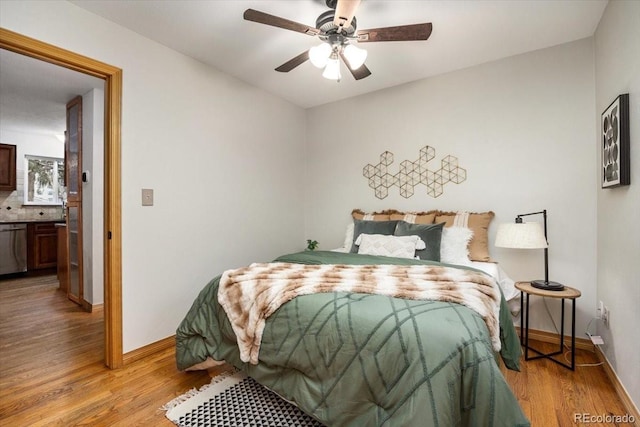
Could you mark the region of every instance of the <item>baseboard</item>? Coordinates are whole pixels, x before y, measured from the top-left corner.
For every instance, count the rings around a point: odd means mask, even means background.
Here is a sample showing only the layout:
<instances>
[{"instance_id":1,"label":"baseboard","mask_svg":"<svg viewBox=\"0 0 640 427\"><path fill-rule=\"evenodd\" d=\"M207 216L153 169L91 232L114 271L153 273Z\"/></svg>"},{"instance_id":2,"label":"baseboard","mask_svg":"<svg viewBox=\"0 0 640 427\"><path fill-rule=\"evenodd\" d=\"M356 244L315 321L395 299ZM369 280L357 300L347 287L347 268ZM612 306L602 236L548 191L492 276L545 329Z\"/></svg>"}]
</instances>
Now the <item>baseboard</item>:
<instances>
[{"instance_id":1,"label":"baseboard","mask_svg":"<svg viewBox=\"0 0 640 427\"><path fill-rule=\"evenodd\" d=\"M142 359L149 356L172 347L175 346L175 336L171 336L161 340L142 347L127 353L123 355L123 364L126 365Z\"/></svg>"},{"instance_id":2,"label":"baseboard","mask_svg":"<svg viewBox=\"0 0 640 427\"><path fill-rule=\"evenodd\" d=\"M102 303L100 304L90 304L89 310L93 313L93 312L97 312L105 310L104 309L104 304Z\"/></svg>"},{"instance_id":3,"label":"baseboard","mask_svg":"<svg viewBox=\"0 0 640 427\"><path fill-rule=\"evenodd\" d=\"M92 304L87 301L83 299L81 303L81 305L84 311L91 313L103 310L103 304Z\"/></svg>"},{"instance_id":4,"label":"baseboard","mask_svg":"<svg viewBox=\"0 0 640 427\"><path fill-rule=\"evenodd\" d=\"M595 352L598 358L603 364L605 372L612 383L616 392L620 399L628 414L634 417L636 427L640 427L640 412L628 393L626 389L621 382L615 371L610 364L608 360L600 348L596 346L596 350Z\"/></svg>"},{"instance_id":5,"label":"baseboard","mask_svg":"<svg viewBox=\"0 0 640 427\"><path fill-rule=\"evenodd\" d=\"M559 344L560 340L559 335L555 333L544 331L529 329L529 339L547 343ZM575 337L575 345L576 349L588 350L589 351L594 351L594 346L590 339ZM565 335L564 341L567 345L571 346L571 338L566 336ZM516 327L519 337L521 331L520 327Z\"/></svg>"}]
</instances>

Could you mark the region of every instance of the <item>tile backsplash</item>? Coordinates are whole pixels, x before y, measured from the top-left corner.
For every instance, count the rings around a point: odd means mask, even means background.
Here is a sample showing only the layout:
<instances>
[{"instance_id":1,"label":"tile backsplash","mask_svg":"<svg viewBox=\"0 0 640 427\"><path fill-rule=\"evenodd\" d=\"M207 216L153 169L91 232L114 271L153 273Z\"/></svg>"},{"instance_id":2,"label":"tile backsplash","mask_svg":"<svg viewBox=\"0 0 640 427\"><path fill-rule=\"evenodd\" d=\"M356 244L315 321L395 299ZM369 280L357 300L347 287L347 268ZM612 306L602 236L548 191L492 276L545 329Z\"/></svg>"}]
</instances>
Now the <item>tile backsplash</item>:
<instances>
[{"instance_id":1,"label":"tile backsplash","mask_svg":"<svg viewBox=\"0 0 640 427\"><path fill-rule=\"evenodd\" d=\"M16 175L16 183L17 191L0 191L0 221L42 220L59 220L63 218L62 206L37 206L23 205L24 195L24 172L18 169Z\"/></svg>"}]
</instances>

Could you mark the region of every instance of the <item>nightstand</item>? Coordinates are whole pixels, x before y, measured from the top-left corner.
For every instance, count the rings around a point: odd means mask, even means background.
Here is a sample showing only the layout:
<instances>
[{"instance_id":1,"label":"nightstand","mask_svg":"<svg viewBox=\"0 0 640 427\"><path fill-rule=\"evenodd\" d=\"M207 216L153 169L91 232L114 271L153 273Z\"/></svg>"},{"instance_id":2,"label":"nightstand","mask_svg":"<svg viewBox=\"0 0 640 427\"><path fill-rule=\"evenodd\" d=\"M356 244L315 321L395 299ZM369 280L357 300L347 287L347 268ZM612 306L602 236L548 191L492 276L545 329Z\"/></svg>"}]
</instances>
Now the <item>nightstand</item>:
<instances>
[{"instance_id":1,"label":"nightstand","mask_svg":"<svg viewBox=\"0 0 640 427\"><path fill-rule=\"evenodd\" d=\"M576 299L582 295L579 290L566 286L564 290L560 291L549 291L533 287L529 282L516 282L515 287L521 291L521 343L525 350L525 361L546 358L567 368L573 370L575 369L575 309ZM543 353L529 346L529 303L530 295L534 295L544 297L561 299L561 315L560 346L559 350L551 353ZM563 355L564 335L565 300L570 299L572 303L571 316L571 364L568 365L552 356ZM529 349L538 355L529 357Z\"/></svg>"}]
</instances>

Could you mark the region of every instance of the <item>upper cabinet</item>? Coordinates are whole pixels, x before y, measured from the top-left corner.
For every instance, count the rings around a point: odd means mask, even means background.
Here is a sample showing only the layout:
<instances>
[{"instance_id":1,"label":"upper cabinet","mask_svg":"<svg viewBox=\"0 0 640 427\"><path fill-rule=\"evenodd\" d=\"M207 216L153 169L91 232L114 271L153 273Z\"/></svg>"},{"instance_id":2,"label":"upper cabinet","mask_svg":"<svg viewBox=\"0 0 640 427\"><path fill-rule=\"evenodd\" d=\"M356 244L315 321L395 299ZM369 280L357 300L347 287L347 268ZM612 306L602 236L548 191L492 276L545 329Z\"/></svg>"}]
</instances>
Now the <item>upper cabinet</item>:
<instances>
[{"instance_id":1,"label":"upper cabinet","mask_svg":"<svg viewBox=\"0 0 640 427\"><path fill-rule=\"evenodd\" d=\"M0 144L0 191L12 191L16 190L16 145Z\"/></svg>"},{"instance_id":2,"label":"upper cabinet","mask_svg":"<svg viewBox=\"0 0 640 427\"><path fill-rule=\"evenodd\" d=\"M67 202L80 202L82 199L82 189L81 185L82 165L82 97L78 96L67 103L67 122L65 148L65 162L67 197Z\"/></svg>"}]
</instances>

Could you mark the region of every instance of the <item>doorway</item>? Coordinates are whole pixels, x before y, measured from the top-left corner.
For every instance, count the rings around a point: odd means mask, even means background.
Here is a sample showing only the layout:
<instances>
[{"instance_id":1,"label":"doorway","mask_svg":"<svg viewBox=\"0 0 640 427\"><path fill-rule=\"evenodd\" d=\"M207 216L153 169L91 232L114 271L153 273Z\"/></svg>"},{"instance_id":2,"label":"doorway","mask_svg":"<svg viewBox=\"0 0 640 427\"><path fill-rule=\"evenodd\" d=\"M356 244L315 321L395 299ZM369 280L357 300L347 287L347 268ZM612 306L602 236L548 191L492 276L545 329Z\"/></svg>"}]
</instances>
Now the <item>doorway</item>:
<instances>
[{"instance_id":1,"label":"doorway","mask_svg":"<svg viewBox=\"0 0 640 427\"><path fill-rule=\"evenodd\" d=\"M115 369L123 366L122 331L122 287L121 204L121 114L122 92L122 70L112 66L5 29L0 27L0 49L5 49L105 80L105 111L104 128L105 132L104 171L104 313L105 364L110 368Z\"/></svg>"}]
</instances>

